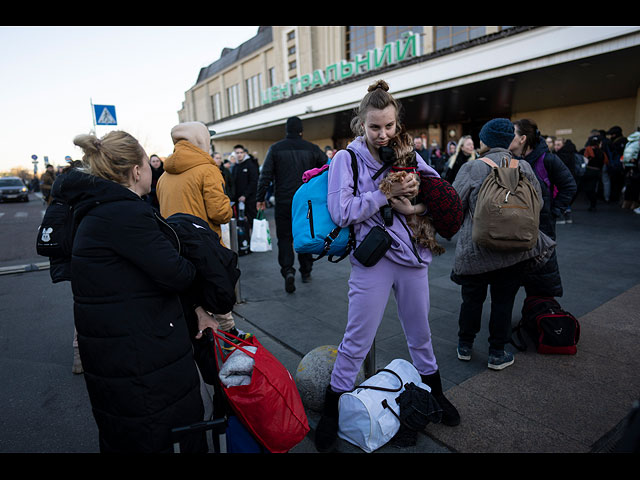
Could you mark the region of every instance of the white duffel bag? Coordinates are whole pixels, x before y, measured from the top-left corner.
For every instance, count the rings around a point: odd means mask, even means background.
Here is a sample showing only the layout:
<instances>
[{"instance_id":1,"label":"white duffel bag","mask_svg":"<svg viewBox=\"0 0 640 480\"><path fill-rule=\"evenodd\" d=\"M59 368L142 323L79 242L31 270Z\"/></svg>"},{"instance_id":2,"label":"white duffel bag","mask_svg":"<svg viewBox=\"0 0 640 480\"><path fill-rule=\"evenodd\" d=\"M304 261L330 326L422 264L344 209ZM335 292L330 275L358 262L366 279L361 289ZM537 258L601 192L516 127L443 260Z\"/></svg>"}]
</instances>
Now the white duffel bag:
<instances>
[{"instance_id":1,"label":"white duffel bag","mask_svg":"<svg viewBox=\"0 0 640 480\"><path fill-rule=\"evenodd\" d=\"M338 436L343 439L359 447L366 452L370 453L381 447L394 437L400 427L400 421L396 415L400 414L396 399L403 391L406 384L411 383L430 392L430 388L426 384L422 383L420 375L414 366L408 361L397 358L373 376L366 380L353 391L343 393L339 400L339 425Z\"/></svg>"}]
</instances>

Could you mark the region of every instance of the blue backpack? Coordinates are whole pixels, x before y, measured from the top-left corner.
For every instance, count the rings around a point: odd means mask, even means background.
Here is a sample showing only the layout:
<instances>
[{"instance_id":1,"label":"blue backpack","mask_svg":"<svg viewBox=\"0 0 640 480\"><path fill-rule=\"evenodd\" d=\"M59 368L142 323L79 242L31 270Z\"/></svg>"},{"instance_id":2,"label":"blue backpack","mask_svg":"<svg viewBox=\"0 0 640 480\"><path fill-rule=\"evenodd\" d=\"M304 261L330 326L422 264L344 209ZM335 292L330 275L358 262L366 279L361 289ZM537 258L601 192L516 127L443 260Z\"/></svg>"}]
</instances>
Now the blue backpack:
<instances>
[{"instance_id":1,"label":"blue backpack","mask_svg":"<svg viewBox=\"0 0 640 480\"><path fill-rule=\"evenodd\" d=\"M295 193L292 202L292 229L294 250L298 253L309 253L318 256L312 259L316 261L325 256L333 263L337 263L348 256L355 246L355 236L352 225L347 229L337 226L332 220L327 207L328 181L328 163L323 168L305 172L304 182ZM354 152L348 150L351 155L354 178L354 195L356 194L358 181L358 167ZM335 255L340 258L334 260ZM307 179L308 174L312 176Z\"/></svg>"}]
</instances>

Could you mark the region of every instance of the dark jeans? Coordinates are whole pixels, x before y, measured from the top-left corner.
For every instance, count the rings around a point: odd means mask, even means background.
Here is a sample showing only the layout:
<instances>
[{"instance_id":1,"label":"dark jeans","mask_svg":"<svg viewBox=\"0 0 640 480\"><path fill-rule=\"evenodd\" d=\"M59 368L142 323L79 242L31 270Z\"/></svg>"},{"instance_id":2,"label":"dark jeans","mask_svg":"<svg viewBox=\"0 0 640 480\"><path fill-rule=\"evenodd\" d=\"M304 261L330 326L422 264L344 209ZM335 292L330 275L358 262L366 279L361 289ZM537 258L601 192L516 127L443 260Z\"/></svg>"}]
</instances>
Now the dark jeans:
<instances>
[{"instance_id":1,"label":"dark jeans","mask_svg":"<svg viewBox=\"0 0 640 480\"><path fill-rule=\"evenodd\" d=\"M486 299L488 289L490 289L491 306L489 325L489 349L503 350L505 345L510 342L512 313L515 299L520 286L521 273L521 265L516 265L511 267L476 275L452 275L452 279L461 286L462 302L459 317L459 341L468 345L472 345L481 327L483 305Z\"/></svg>"},{"instance_id":2,"label":"dark jeans","mask_svg":"<svg viewBox=\"0 0 640 480\"><path fill-rule=\"evenodd\" d=\"M590 204L590 209L595 209L597 201L597 190L601 175L601 171L593 168L588 167L585 172L582 178L582 187L586 194Z\"/></svg>"},{"instance_id":3,"label":"dark jeans","mask_svg":"<svg viewBox=\"0 0 640 480\"><path fill-rule=\"evenodd\" d=\"M281 273L283 277L290 273L295 273L294 263L295 259L295 253L293 247L292 222L291 211L291 203L285 203L277 201L275 207L275 214L276 234L278 242L278 261L281 268ZM307 254L299 253L298 258L301 274L306 275L311 273L313 264L312 258L312 254Z\"/></svg>"},{"instance_id":4,"label":"dark jeans","mask_svg":"<svg viewBox=\"0 0 640 480\"><path fill-rule=\"evenodd\" d=\"M640 198L640 173L637 167L625 167L625 187L624 200L632 202L638 202Z\"/></svg>"}]
</instances>

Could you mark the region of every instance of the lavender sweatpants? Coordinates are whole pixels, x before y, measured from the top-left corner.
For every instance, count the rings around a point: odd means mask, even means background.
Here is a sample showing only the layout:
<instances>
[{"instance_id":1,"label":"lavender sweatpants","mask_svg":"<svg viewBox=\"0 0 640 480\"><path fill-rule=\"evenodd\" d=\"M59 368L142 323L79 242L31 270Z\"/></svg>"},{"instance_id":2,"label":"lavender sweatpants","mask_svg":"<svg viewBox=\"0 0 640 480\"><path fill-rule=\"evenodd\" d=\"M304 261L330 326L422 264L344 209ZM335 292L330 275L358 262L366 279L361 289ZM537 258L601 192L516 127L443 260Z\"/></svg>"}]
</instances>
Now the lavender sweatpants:
<instances>
[{"instance_id":1,"label":"lavender sweatpants","mask_svg":"<svg viewBox=\"0 0 640 480\"><path fill-rule=\"evenodd\" d=\"M399 318L406 338L412 362L420 374L427 375L435 372L438 368L432 346L430 326L428 322L429 302L428 267L418 268L402 266L383 257L374 267L365 267L352 259L352 269L349 281L349 303L348 320L344 336L339 347L330 382L332 389L337 392L351 391L355 386L355 380L364 360L372 345L378 328L381 322L391 289L394 289Z\"/></svg>"}]
</instances>

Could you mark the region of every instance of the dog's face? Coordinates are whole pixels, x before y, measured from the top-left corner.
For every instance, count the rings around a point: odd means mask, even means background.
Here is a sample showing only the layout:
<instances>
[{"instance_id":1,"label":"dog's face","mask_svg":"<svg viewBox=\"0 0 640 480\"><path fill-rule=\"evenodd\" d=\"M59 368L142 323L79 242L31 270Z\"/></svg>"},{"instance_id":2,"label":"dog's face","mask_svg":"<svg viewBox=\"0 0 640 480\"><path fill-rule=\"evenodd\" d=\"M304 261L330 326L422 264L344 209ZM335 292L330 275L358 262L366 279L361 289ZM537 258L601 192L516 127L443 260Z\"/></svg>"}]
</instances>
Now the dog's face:
<instances>
[{"instance_id":1,"label":"dog's face","mask_svg":"<svg viewBox=\"0 0 640 480\"><path fill-rule=\"evenodd\" d=\"M413 142L410 135L408 135L404 130L391 140L390 145L394 150L396 158L396 165L403 166L417 166L417 164Z\"/></svg>"}]
</instances>

